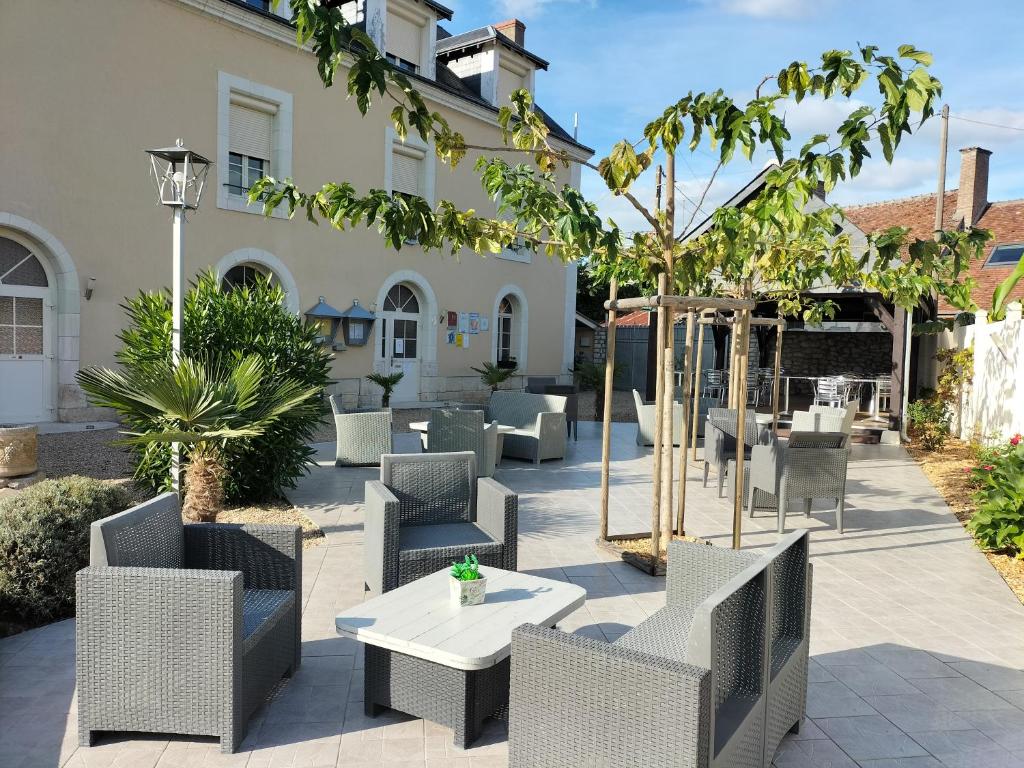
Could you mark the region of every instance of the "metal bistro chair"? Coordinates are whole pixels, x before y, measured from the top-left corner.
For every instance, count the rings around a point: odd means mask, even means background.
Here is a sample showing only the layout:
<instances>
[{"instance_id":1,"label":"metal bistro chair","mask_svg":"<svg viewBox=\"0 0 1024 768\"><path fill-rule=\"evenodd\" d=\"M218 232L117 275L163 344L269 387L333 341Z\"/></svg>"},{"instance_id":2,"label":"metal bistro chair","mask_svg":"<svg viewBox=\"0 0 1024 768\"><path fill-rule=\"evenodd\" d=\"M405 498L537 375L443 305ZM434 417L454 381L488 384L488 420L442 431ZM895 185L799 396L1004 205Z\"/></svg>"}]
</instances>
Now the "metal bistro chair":
<instances>
[{"instance_id":1,"label":"metal bistro chair","mask_svg":"<svg viewBox=\"0 0 1024 768\"><path fill-rule=\"evenodd\" d=\"M826 405L834 407L844 407L844 402L843 385L840 379L833 377L824 377L817 380L814 384L815 388L814 405Z\"/></svg>"},{"instance_id":2,"label":"metal bistro chair","mask_svg":"<svg viewBox=\"0 0 1024 768\"><path fill-rule=\"evenodd\" d=\"M727 387L726 372L719 369L708 369L702 372L703 380L702 398L714 398L720 405L725 397Z\"/></svg>"},{"instance_id":3,"label":"metal bistro chair","mask_svg":"<svg viewBox=\"0 0 1024 768\"><path fill-rule=\"evenodd\" d=\"M877 387L876 400L879 414L882 410L891 411L892 387L892 379L890 375L883 377L879 377L875 385ZM884 409L882 404L884 399Z\"/></svg>"}]
</instances>

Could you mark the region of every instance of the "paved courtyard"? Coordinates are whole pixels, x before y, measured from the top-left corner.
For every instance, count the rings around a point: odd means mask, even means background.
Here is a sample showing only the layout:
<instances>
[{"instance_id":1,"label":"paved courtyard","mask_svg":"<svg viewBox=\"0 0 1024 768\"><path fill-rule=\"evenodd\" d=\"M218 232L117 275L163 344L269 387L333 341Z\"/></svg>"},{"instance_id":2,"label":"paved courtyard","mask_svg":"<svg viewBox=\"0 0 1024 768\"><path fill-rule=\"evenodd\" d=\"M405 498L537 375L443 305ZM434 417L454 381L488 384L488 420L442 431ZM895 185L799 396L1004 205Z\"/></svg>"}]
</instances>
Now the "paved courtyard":
<instances>
[{"instance_id":1,"label":"paved courtyard","mask_svg":"<svg viewBox=\"0 0 1024 768\"><path fill-rule=\"evenodd\" d=\"M811 528L814 577L808 719L798 737L788 737L774 759L779 768L1024 767L1024 609L972 543L914 462L898 447L855 445L849 475L845 536L835 534L832 513L792 514L789 524ZM334 468L331 445L323 445L320 464L293 495L293 501L326 531L327 544L304 552L303 667L252 720L241 752L222 757L214 740L179 737L118 735L91 749L77 749L74 692L74 622L66 621L0 641L0 768L34 766L199 768L203 766L393 766L487 768L508 764L505 726L491 721L483 738L467 751L454 748L447 729L391 712L370 720L362 711L362 655L356 643L334 634L334 614L362 600L362 486L377 470ZM580 423L580 438L564 460L539 467L506 459L495 477L520 493L519 570L578 583L588 591L587 604L561 624L564 629L611 641L664 604L663 579L649 578L596 548L600 454L599 424ZM648 518L650 450L634 446L634 425L615 425L611 525L614 533L644 530ZM690 468L688 531L728 546L732 508L710 488L702 490L697 469ZM745 518L744 546L761 547L775 543L774 517Z\"/></svg>"}]
</instances>

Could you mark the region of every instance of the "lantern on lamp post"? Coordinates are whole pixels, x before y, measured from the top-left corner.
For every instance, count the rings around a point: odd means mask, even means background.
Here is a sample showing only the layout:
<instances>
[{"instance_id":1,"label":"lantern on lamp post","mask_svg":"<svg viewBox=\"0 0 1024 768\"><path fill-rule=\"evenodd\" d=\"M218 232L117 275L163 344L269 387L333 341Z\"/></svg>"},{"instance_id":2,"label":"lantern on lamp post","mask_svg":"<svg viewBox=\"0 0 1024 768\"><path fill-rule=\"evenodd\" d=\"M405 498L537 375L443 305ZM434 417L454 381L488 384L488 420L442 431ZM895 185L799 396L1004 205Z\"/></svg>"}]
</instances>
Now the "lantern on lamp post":
<instances>
[{"instance_id":1,"label":"lantern on lamp post","mask_svg":"<svg viewBox=\"0 0 1024 768\"><path fill-rule=\"evenodd\" d=\"M172 362L177 365L181 356L181 337L183 322L184 267L183 260L185 210L198 210L211 161L184 146L179 138L173 147L145 150L150 157L152 175L158 192L160 204L170 207L173 213L172 242L172 336L171 340ZM179 444L172 443L172 480L175 490L179 489Z\"/></svg>"}]
</instances>

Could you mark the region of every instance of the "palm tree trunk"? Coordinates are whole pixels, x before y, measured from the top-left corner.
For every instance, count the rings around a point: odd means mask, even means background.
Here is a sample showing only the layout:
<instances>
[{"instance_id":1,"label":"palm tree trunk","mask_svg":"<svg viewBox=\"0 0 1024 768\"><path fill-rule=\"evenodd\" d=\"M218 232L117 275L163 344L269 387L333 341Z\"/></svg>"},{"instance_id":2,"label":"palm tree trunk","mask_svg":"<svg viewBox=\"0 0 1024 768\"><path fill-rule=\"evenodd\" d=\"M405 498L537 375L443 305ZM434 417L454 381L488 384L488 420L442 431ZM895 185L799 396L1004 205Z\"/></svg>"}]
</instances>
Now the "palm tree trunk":
<instances>
[{"instance_id":1,"label":"palm tree trunk","mask_svg":"<svg viewBox=\"0 0 1024 768\"><path fill-rule=\"evenodd\" d=\"M199 452L194 452L188 465L185 476L185 496L182 512L187 519L198 522L215 522L218 514L223 511L225 495L224 486L225 470L219 457Z\"/></svg>"}]
</instances>

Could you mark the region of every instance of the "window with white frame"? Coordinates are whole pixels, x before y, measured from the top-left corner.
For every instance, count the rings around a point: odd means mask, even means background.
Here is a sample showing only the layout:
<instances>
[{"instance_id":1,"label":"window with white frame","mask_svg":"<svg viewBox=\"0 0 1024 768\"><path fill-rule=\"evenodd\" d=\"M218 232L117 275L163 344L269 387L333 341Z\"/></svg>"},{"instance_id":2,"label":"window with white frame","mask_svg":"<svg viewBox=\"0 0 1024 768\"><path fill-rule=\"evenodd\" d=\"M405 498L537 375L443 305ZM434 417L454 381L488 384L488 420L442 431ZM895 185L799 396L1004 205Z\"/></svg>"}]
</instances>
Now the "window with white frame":
<instances>
[{"instance_id":1,"label":"window with white frame","mask_svg":"<svg viewBox=\"0 0 1024 768\"><path fill-rule=\"evenodd\" d=\"M272 282L272 276L264 269L252 264L239 264L232 267L223 275L221 283L223 290L228 291L234 290L240 288L248 288L257 284L258 280L262 277L270 277Z\"/></svg>"},{"instance_id":2,"label":"window with white frame","mask_svg":"<svg viewBox=\"0 0 1024 768\"><path fill-rule=\"evenodd\" d=\"M260 179L269 175L284 179L291 175L292 129L292 94L220 71L218 75L218 149L216 169L218 179L217 206L224 209L262 214L262 205L248 201L249 189ZM287 217L286 211L274 211L276 218Z\"/></svg>"},{"instance_id":3,"label":"window with white frame","mask_svg":"<svg viewBox=\"0 0 1024 768\"><path fill-rule=\"evenodd\" d=\"M511 360L513 356L513 339L515 315L514 302L512 296L505 296L500 303L498 313L496 334L497 356L498 362L506 362Z\"/></svg>"},{"instance_id":4,"label":"window with white frame","mask_svg":"<svg viewBox=\"0 0 1024 768\"><path fill-rule=\"evenodd\" d=\"M386 40L386 57L392 64L407 71L418 72L421 66L423 55L423 40L425 32L425 25L419 20L389 11L387 15Z\"/></svg>"},{"instance_id":5,"label":"window with white frame","mask_svg":"<svg viewBox=\"0 0 1024 768\"><path fill-rule=\"evenodd\" d=\"M269 174L273 148L274 110L272 105L233 94L229 114L228 189L231 194L245 195L256 181Z\"/></svg>"},{"instance_id":6,"label":"window with white frame","mask_svg":"<svg viewBox=\"0 0 1024 768\"><path fill-rule=\"evenodd\" d=\"M425 197L423 186L424 166L425 153L418 149L397 143L393 147L392 154L391 185L392 193L405 196L416 196Z\"/></svg>"}]
</instances>

